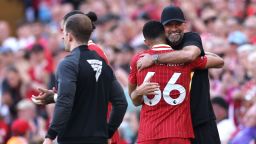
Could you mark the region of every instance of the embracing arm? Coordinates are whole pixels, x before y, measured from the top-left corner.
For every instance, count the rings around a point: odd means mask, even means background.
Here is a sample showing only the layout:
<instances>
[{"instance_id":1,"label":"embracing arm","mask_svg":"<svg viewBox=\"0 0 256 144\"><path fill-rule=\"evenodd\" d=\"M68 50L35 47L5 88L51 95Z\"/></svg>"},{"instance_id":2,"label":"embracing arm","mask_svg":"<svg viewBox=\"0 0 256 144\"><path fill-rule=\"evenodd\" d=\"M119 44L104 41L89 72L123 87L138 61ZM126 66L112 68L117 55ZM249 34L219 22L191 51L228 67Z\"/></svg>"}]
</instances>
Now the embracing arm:
<instances>
[{"instance_id":1,"label":"embracing arm","mask_svg":"<svg viewBox=\"0 0 256 144\"><path fill-rule=\"evenodd\" d=\"M166 63L175 64L191 62L197 58L200 54L201 52L199 48L199 47L192 45L188 45L190 46L186 46L181 50L176 50L171 52L158 55L157 59L152 55L146 54L141 58L138 60L137 65L138 70L141 70L152 65L152 64L157 62L158 63Z\"/></svg>"},{"instance_id":2,"label":"embracing arm","mask_svg":"<svg viewBox=\"0 0 256 144\"><path fill-rule=\"evenodd\" d=\"M143 57L138 60L137 67L141 70L152 65L155 62L162 63L166 63L175 64L192 62L194 60L200 55L204 56L204 52L200 35L196 33L191 32L186 34L186 37L183 38L183 44L178 48L182 50L176 50L168 53L162 54L161 53L158 57L156 56L147 55Z\"/></svg>"},{"instance_id":3,"label":"embracing arm","mask_svg":"<svg viewBox=\"0 0 256 144\"><path fill-rule=\"evenodd\" d=\"M132 101L135 106L137 106L141 105L143 101L142 96L143 95L138 95L136 91L136 89L137 85L129 83L128 85L129 89L129 96L130 96Z\"/></svg>"},{"instance_id":4,"label":"embracing arm","mask_svg":"<svg viewBox=\"0 0 256 144\"><path fill-rule=\"evenodd\" d=\"M158 83L151 82L147 81L146 81L141 84L141 85L137 87L136 85L129 83L129 94L134 105L136 106L140 106L143 102L143 95L154 95L156 94L155 91L159 90L160 87Z\"/></svg>"},{"instance_id":5,"label":"embracing arm","mask_svg":"<svg viewBox=\"0 0 256 144\"><path fill-rule=\"evenodd\" d=\"M159 55L158 60L159 63L168 63L172 64L185 63L190 62L194 60L199 56L201 52L199 48L197 46L189 45L191 46L186 46L182 49L177 51L173 51L168 53L162 54Z\"/></svg>"},{"instance_id":6,"label":"embracing arm","mask_svg":"<svg viewBox=\"0 0 256 144\"><path fill-rule=\"evenodd\" d=\"M224 65L224 60L220 57L217 55L213 53L207 52L204 53L207 55L205 55L207 58L206 68L222 68Z\"/></svg>"}]
</instances>

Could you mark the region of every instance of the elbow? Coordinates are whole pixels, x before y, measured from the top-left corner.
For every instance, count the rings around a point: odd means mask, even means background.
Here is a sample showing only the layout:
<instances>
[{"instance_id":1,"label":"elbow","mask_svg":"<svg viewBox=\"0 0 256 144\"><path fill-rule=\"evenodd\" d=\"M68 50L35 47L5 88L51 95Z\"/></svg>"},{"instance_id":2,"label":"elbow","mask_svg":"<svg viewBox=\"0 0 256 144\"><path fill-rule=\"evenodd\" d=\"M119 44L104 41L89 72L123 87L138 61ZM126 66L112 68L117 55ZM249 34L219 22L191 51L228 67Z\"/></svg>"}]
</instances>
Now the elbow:
<instances>
[{"instance_id":1,"label":"elbow","mask_svg":"<svg viewBox=\"0 0 256 144\"><path fill-rule=\"evenodd\" d=\"M220 64L220 68L222 68L225 64L224 60L222 59Z\"/></svg>"},{"instance_id":2,"label":"elbow","mask_svg":"<svg viewBox=\"0 0 256 144\"><path fill-rule=\"evenodd\" d=\"M139 103L133 102L133 105L137 107L141 105L141 103Z\"/></svg>"},{"instance_id":3,"label":"elbow","mask_svg":"<svg viewBox=\"0 0 256 144\"><path fill-rule=\"evenodd\" d=\"M138 107L139 106L142 104L142 101L134 100L132 100L134 106Z\"/></svg>"},{"instance_id":4,"label":"elbow","mask_svg":"<svg viewBox=\"0 0 256 144\"><path fill-rule=\"evenodd\" d=\"M225 60L221 59L220 58L219 63L216 67L217 68L222 68L224 65L224 61Z\"/></svg>"}]
</instances>

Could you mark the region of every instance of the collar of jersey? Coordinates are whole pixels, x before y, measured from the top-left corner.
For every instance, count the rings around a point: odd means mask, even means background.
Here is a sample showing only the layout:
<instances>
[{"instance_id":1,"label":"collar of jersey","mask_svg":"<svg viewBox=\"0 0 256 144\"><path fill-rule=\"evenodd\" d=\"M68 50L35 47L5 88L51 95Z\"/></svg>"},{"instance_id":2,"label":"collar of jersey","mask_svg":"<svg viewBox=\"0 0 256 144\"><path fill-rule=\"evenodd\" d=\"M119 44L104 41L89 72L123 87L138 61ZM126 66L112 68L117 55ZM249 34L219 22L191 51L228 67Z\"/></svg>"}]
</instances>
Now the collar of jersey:
<instances>
[{"instance_id":1,"label":"collar of jersey","mask_svg":"<svg viewBox=\"0 0 256 144\"><path fill-rule=\"evenodd\" d=\"M158 45L153 45L152 49L151 50L159 51L162 50L174 50L171 48L172 47L166 44L156 44Z\"/></svg>"}]
</instances>

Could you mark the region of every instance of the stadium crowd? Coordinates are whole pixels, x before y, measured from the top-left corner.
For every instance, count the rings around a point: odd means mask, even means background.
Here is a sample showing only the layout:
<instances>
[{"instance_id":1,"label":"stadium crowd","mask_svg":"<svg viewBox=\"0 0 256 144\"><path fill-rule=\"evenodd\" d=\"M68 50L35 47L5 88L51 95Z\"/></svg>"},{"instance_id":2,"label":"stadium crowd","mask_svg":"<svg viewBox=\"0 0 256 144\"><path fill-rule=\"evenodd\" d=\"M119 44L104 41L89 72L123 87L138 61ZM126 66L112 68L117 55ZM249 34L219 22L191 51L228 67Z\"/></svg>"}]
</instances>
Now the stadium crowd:
<instances>
[{"instance_id":1,"label":"stadium crowd","mask_svg":"<svg viewBox=\"0 0 256 144\"><path fill-rule=\"evenodd\" d=\"M28 142L32 144L41 143L45 135L53 113L54 105L40 106L34 104L31 100L31 96L38 94L37 88L40 87L51 89L54 87L54 74L56 66L63 57L67 54L64 50L59 23L65 14L75 9L79 9L86 13L92 11L96 13L98 18L91 40L101 46L110 62L118 80L122 85L129 103L127 112L119 129L120 134L123 139L124 143L135 143L136 139L139 122L139 114L140 108L133 105L128 95L128 77L131 59L136 52L147 49L145 45L142 30L144 23L151 19L160 20L161 13L164 7L170 4L180 6L186 16L188 28L187 31L193 31L198 32L201 36L205 51L213 52L221 56L225 61L225 65L223 69L210 69L209 74L211 87L210 91L217 124L221 140L223 144L243 144L244 139L249 139L252 143L256 138L256 26L256 0L165 0L91 0L67 2L64 0L38 0L36 1L24 0L24 18L17 21L17 26L15 30L15 35L11 35L11 30L8 22L0 18L0 144L8 143L9 144L13 141L18 141L16 135L22 135L21 141Z\"/></svg>"}]
</instances>

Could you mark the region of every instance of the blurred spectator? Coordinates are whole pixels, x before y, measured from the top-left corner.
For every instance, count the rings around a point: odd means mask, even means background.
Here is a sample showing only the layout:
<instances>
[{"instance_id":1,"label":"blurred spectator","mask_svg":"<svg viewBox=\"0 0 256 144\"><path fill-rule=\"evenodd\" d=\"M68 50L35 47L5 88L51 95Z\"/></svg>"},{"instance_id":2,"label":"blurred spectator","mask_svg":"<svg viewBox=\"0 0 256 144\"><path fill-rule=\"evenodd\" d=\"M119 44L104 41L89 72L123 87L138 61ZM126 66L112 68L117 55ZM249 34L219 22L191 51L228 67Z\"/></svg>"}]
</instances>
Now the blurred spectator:
<instances>
[{"instance_id":1,"label":"blurred spectator","mask_svg":"<svg viewBox=\"0 0 256 144\"><path fill-rule=\"evenodd\" d=\"M29 141L32 142L42 142L44 137L46 133L46 124L43 118L37 115L36 112L36 107L32 101L28 99L23 99L17 104L18 118L19 119L25 120L28 124L30 128L30 134L28 138Z\"/></svg>"},{"instance_id":2,"label":"blurred spectator","mask_svg":"<svg viewBox=\"0 0 256 144\"><path fill-rule=\"evenodd\" d=\"M16 39L15 37L11 37L10 34L11 32L10 27L8 23L8 22L0 20L0 44L4 47L12 49L14 51L16 51L18 47L17 44Z\"/></svg>"},{"instance_id":3,"label":"blurred spectator","mask_svg":"<svg viewBox=\"0 0 256 144\"><path fill-rule=\"evenodd\" d=\"M255 26L256 20L256 16L254 15L255 16L251 16L246 19L244 23L245 31L247 35L248 39L249 37L249 42L253 44L256 44L256 24Z\"/></svg>"},{"instance_id":4,"label":"blurred spectator","mask_svg":"<svg viewBox=\"0 0 256 144\"><path fill-rule=\"evenodd\" d=\"M12 136L8 141L7 144L27 144L29 143L28 139L29 137L30 127L27 121L20 119L16 119L12 124L11 128Z\"/></svg>"},{"instance_id":5,"label":"blurred spectator","mask_svg":"<svg viewBox=\"0 0 256 144\"><path fill-rule=\"evenodd\" d=\"M254 141L256 136L256 104L253 104L255 105L251 107L245 115L244 120L244 122L246 127L242 128L235 136L231 142L231 144L240 144L245 143L243 144L248 144Z\"/></svg>"},{"instance_id":6,"label":"blurred spectator","mask_svg":"<svg viewBox=\"0 0 256 144\"><path fill-rule=\"evenodd\" d=\"M137 138L137 134L139 126L139 114L135 111L129 111L131 112L127 112L122 123L119 128L121 136L128 142L126 143L132 144L136 143Z\"/></svg>"},{"instance_id":7,"label":"blurred spectator","mask_svg":"<svg viewBox=\"0 0 256 144\"><path fill-rule=\"evenodd\" d=\"M2 64L5 66L10 66L14 64L14 54L12 50L12 49L5 47L0 47L0 55L2 55Z\"/></svg>"},{"instance_id":8,"label":"blurred spectator","mask_svg":"<svg viewBox=\"0 0 256 144\"><path fill-rule=\"evenodd\" d=\"M31 29L30 24L25 22L22 22L18 24L17 29L17 44L18 46L16 51L25 49L26 48L30 45L35 42L35 37L31 31Z\"/></svg>"},{"instance_id":9,"label":"blurred spectator","mask_svg":"<svg viewBox=\"0 0 256 144\"><path fill-rule=\"evenodd\" d=\"M228 36L228 41L232 46L233 44L235 48L235 46L240 46L246 43L247 43L248 40L247 39L246 35L243 33L239 31L234 31L236 32L231 32Z\"/></svg>"},{"instance_id":10,"label":"blurred spectator","mask_svg":"<svg viewBox=\"0 0 256 144\"><path fill-rule=\"evenodd\" d=\"M8 126L4 120L1 114L0 115L0 144L4 144L6 142L8 134L9 131Z\"/></svg>"},{"instance_id":11,"label":"blurred spectator","mask_svg":"<svg viewBox=\"0 0 256 144\"><path fill-rule=\"evenodd\" d=\"M228 118L228 103L220 96L218 96L211 99L211 100L213 107L216 118L216 122L218 123L222 121L223 120Z\"/></svg>"},{"instance_id":12,"label":"blurred spectator","mask_svg":"<svg viewBox=\"0 0 256 144\"><path fill-rule=\"evenodd\" d=\"M214 112L216 116L217 126L219 133L221 142L224 144L228 144L227 143L231 137L234 132L235 132L236 128L232 119L228 118L228 110L229 106L227 102L221 97L213 97L211 101L213 106Z\"/></svg>"},{"instance_id":13,"label":"blurred spectator","mask_svg":"<svg viewBox=\"0 0 256 144\"><path fill-rule=\"evenodd\" d=\"M123 44L123 46L121 48L121 57L120 55L121 60L118 61L122 62L120 65L123 70L126 70L124 71L128 74L130 71L130 65L129 65L132 58L134 54L134 49L128 44Z\"/></svg>"},{"instance_id":14,"label":"blurred spectator","mask_svg":"<svg viewBox=\"0 0 256 144\"><path fill-rule=\"evenodd\" d=\"M31 49L30 52L30 68L28 69L28 73L30 77L31 82L30 89L28 89L26 97L29 98L33 95L37 95L37 91L36 89L37 87L41 87L46 88L48 83L49 83L50 75L52 72L52 64L50 63L49 62L45 56L45 50L42 45L38 44L34 44Z\"/></svg>"},{"instance_id":15,"label":"blurred spectator","mask_svg":"<svg viewBox=\"0 0 256 144\"><path fill-rule=\"evenodd\" d=\"M6 70L6 77L3 81L2 88L2 92L3 104L5 104L9 107L11 116L13 118L15 118L17 113L16 108L16 104L24 97L23 88L23 83L20 75L18 70L13 66L9 66Z\"/></svg>"}]
</instances>

